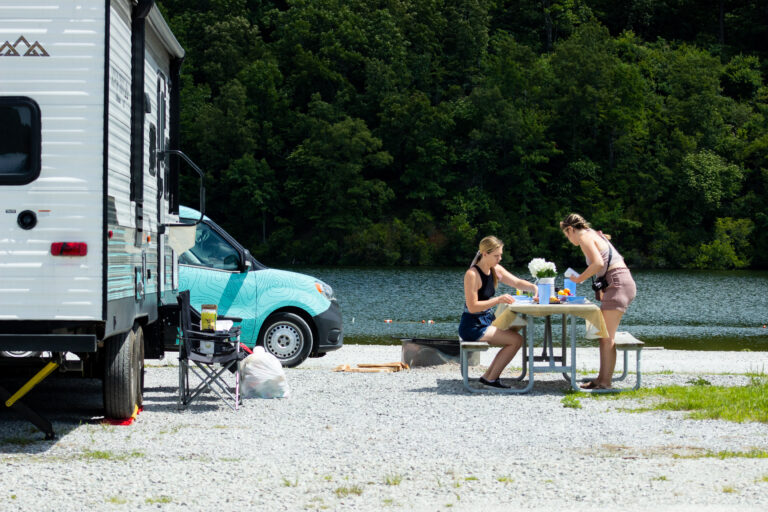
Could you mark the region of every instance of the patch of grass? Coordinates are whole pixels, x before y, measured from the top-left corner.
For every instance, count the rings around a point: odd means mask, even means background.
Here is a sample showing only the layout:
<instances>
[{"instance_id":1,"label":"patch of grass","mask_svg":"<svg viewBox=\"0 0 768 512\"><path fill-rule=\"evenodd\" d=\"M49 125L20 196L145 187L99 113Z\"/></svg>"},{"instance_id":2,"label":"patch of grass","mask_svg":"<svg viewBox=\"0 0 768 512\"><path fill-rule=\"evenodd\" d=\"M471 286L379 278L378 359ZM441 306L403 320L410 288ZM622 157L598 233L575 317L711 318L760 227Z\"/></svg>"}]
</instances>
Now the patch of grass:
<instances>
[{"instance_id":1,"label":"patch of grass","mask_svg":"<svg viewBox=\"0 0 768 512\"><path fill-rule=\"evenodd\" d=\"M686 382L689 384L696 386L711 386L711 382L704 378L700 376L693 379L688 379Z\"/></svg>"},{"instance_id":2,"label":"patch of grass","mask_svg":"<svg viewBox=\"0 0 768 512\"><path fill-rule=\"evenodd\" d=\"M673 455L673 458L679 458L684 459L691 458L717 458L723 460L733 458L744 458L761 459L768 458L768 451L756 448L746 452L722 451L715 452L711 451L707 451L703 453L692 455Z\"/></svg>"},{"instance_id":3,"label":"patch of grass","mask_svg":"<svg viewBox=\"0 0 768 512\"><path fill-rule=\"evenodd\" d=\"M561 399L561 403L563 407L570 408L579 409L583 407L578 398L576 394L568 394Z\"/></svg>"},{"instance_id":4,"label":"patch of grass","mask_svg":"<svg viewBox=\"0 0 768 512\"><path fill-rule=\"evenodd\" d=\"M107 502L114 504L123 504L127 503L127 500L121 496L113 496L109 498L108 497Z\"/></svg>"},{"instance_id":5,"label":"patch of grass","mask_svg":"<svg viewBox=\"0 0 768 512\"><path fill-rule=\"evenodd\" d=\"M333 477L332 475L325 475L323 476L324 480L329 481L330 481L334 478Z\"/></svg>"},{"instance_id":6,"label":"patch of grass","mask_svg":"<svg viewBox=\"0 0 768 512\"><path fill-rule=\"evenodd\" d=\"M304 507L304 509L326 510L330 507L326 506L322 497L316 496L309 501Z\"/></svg>"},{"instance_id":7,"label":"patch of grass","mask_svg":"<svg viewBox=\"0 0 768 512\"><path fill-rule=\"evenodd\" d=\"M665 475L661 475L656 477L651 478L651 481L667 481L668 479Z\"/></svg>"},{"instance_id":8,"label":"patch of grass","mask_svg":"<svg viewBox=\"0 0 768 512\"><path fill-rule=\"evenodd\" d=\"M729 387L706 385L680 386L666 386L623 392L619 398L658 399L657 403L648 408L624 409L630 412L640 412L655 410L689 411L688 418L695 419L719 419L735 422L755 422L768 423L768 378L762 375L752 377L749 385ZM603 396L609 399L618 399L619 397Z\"/></svg>"},{"instance_id":9,"label":"patch of grass","mask_svg":"<svg viewBox=\"0 0 768 512\"><path fill-rule=\"evenodd\" d=\"M152 497L146 498L145 502L148 504L165 504L172 503L172 499L170 496L162 495L157 497Z\"/></svg>"},{"instance_id":10,"label":"patch of grass","mask_svg":"<svg viewBox=\"0 0 768 512\"><path fill-rule=\"evenodd\" d=\"M390 475L386 475L385 478L384 482L386 485L395 486L399 485L402 481L402 476L398 474L394 474Z\"/></svg>"},{"instance_id":11,"label":"patch of grass","mask_svg":"<svg viewBox=\"0 0 768 512\"><path fill-rule=\"evenodd\" d=\"M288 487L296 487L298 484L298 478L297 476L293 482L292 482L288 479L284 477L283 478L283 486Z\"/></svg>"},{"instance_id":12,"label":"patch of grass","mask_svg":"<svg viewBox=\"0 0 768 512\"><path fill-rule=\"evenodd\" d=\"M737 492L735 488L731 486L725 486L722 488L722 492L725 493L735 493Z\"/></svg>"},{"instance_id":13,"label":"patch of grass","mask_svg":"<svg viewBox=\"0 0 768 512\"><path fill-rule=\"evenodd\" d=\"M86 450L79 456L83 459L88 460L102 460L123 461L132 458L139 458L144 457L144 452L135 451L128 453L115 453L110 451L92 450Z\"/></svg>"},{"instance_id":14,"label":"patch of grass","mask_svg":"<svg viewBox=\"0 0 768 512\"><path fill-rule=\"evenodd\" d=\"M392 506L396 505L395 501L393 499L389 498L382 500L382 504L385 506Z\"/></svg>"},{"instance_id":15,"label":"patch of grass","mask_svg":"<svg viewBox=\"0 0 768 512\"><path fill-rule=\"evenodd\" d=\"M475 476L467 476L469 477L465 477L465 481L478 481L479 479Z\"/></svg>"},{"instance_id":16,"label":"patch of grass","mask_svg":"<svg viewBox=\"0 0 768 512\"><path fill-rule=\"evenodd\" d=\"M355 495L360 496L364 490L358 485L340 487L335 490L336 495L340 498L347 497L351 495Z\"/></svg>"},{"instance_id":17,"label":"patch of grass","mask_svg":"<svg viewBox=\"0 0 768 512\"><path fill-rule=\"evenodd\" d=\"M497 481L503 483L512 483L515 481L509 476L502 476L497 478Z\"/></svg>"},{"instance_id":18,"label":"patch of grass","mask_svg":"<svg viewBox=\"0 0 768 512\"><path fill-rule=\"evenodd\" d=\"M37 442L34 438L30 438L18 436L11 437L5 438L0 441L0 444L8 444L22 446L27 446L33 444Z\"/></svg>"}]
</instances>

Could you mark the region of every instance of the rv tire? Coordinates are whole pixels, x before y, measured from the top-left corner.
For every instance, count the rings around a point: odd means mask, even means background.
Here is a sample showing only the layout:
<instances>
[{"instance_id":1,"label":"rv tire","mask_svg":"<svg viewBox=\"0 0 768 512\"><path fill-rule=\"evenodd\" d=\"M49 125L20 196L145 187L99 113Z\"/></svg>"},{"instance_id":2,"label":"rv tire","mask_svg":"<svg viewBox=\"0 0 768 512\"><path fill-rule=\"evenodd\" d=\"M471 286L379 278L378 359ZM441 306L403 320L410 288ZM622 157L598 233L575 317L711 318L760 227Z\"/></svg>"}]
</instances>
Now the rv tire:
<instances>
[{"instance_id":1,"label":"rv tire","mask_svg":"<svg viewBox=\"0 0 768 512\"><path fill-rule=\"evenodd\" d=\"M104 365L103 398L105 413L106 417L116 419L126 419L132 416L137 402L138 376L139 376L138 353L136 349L136 333L131 330L126 333L117 335L106 340L104 350Z\"/></svg>"},{"instance_id":2,"label":"rv tire","mask_svg":"<svg viewBox=\"0 0 768 512\"><path fill-rule=\"evenodd\" d=\"M145 370L144 357L145 351L143 330L141 326L137 326L135 333L135 337L134 348L136 352L136 359L138 368L137 373L136 386L136 405L140 408L143 404L143 394Z\"/></svg>"}]
</instances>

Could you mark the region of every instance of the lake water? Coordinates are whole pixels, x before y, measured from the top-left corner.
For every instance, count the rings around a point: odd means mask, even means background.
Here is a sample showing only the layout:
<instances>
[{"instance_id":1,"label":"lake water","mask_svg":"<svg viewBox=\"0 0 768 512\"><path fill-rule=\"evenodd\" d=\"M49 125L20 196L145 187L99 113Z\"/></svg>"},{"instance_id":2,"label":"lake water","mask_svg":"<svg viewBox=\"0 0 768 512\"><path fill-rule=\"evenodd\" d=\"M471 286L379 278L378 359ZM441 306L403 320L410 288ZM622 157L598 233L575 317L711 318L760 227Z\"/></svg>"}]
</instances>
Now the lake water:
<instances>
[{"instance_id":1,"label":"lake water","mask_svg":"<svg viewBox=\"0 0 768 512\"><path fill-rule=\"evenodd\" d=\"M637 297L622 320L619 330L627 330L651 346L661 346L671 349L768 351L768 271L694 271L632 270L638 289ZM291 269L320 278L332 286L342 307L345 343L399 343L398 337L440 337L455 338L463 305L463 268L369 268L304 267ZM578 295L592 296L591 287L586 283L578 286ZM518 276L532 281L527 270L511 270ZM503 284L498 293L511 292ZM562 286L562 274L557 279L558 286ZM584 328L582 321L578 333L583 334ZM596 344L585 340L584 345Z\"/></svg>"}]
</instances>

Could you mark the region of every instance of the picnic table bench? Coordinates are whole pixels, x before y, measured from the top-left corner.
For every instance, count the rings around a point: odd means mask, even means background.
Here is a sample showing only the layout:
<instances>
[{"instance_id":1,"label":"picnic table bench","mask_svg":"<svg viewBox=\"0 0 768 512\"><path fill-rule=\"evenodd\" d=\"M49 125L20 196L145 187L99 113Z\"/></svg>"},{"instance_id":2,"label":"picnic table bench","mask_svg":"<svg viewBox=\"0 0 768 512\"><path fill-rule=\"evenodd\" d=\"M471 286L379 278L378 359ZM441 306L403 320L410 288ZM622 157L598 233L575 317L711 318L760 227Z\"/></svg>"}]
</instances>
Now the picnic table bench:
<instances>
[{"instance_id":1,"label":"picnic table bench","mask_svg":"<svg viewBox=\"0 0 768 512\"><path fill-rule=\"evenodd\" d=\"M635 385L632 389L637 390L641 385L641 353L644 346L644 343L636 338L630 333L625 331L618 331L613 339L617 350L623 352L623 371L621 375L613 379L615 381L623 381L628 375L628 353L633 350L636 355L636 380ZM469 341L459 340L460 352L460 366L464 387L471 392L485 391L490 389L480 389L469 386L468 366L469 355L475 353L486 351L493 346L484 341ZM610 390L597 390L600 391L621 391L626 389L613 388ZM521 350L526 351L525 342ZM571 361L574 366L576 361Z\"/></svg>"}]
</instances>

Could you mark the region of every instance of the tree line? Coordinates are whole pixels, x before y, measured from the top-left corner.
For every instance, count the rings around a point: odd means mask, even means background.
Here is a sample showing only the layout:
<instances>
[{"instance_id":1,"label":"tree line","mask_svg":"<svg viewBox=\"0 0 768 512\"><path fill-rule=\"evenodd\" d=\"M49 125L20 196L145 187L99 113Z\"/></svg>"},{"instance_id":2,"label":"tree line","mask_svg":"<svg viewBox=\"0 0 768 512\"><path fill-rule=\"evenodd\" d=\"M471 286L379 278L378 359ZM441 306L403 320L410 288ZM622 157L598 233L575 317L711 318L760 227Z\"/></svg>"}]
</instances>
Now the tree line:
<instances>
[{"instance_id":1,"label":"tree line","mask_svg":"<svg viewBox=\"0 0 768 512\"><path fill-rule=\"evenodd\" d=\"M768 47L768 0L161 0L160 7L187 53L182 70L182 147L207 171L207 212L267 264L420 265L466 265L481 237L492 233L506 242L505 261L515 267L538 257L573 263L580 258L559 231L558 223L569 211L581 213L597 227L612 235L631 266L663 268L768 268L768 89L764 80ZM196 205L195 189L189 186L189 205Z\"/></svg>"}]
</instances>

